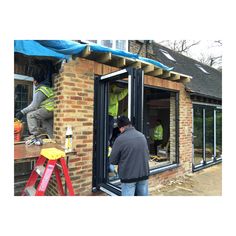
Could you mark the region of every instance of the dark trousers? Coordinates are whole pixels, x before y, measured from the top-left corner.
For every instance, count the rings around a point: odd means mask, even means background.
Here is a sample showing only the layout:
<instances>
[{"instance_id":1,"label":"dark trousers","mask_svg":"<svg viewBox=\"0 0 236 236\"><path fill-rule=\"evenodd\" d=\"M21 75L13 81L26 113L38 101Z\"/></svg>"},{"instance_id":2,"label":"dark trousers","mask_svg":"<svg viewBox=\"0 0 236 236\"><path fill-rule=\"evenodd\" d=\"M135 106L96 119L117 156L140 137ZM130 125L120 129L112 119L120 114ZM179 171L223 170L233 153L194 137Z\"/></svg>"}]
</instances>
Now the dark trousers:
<instances>
[{"instance_id":1,"label":"dark trousers","mask_svg":"<svg viewBox=\"0 0 236 236\"><path fill-rule=\"evenodd\" d=\"M161 145L163 140L154 140L155 154L156 156L158 152L158 146L160 146Z\"/></svg>"}]
</instances>

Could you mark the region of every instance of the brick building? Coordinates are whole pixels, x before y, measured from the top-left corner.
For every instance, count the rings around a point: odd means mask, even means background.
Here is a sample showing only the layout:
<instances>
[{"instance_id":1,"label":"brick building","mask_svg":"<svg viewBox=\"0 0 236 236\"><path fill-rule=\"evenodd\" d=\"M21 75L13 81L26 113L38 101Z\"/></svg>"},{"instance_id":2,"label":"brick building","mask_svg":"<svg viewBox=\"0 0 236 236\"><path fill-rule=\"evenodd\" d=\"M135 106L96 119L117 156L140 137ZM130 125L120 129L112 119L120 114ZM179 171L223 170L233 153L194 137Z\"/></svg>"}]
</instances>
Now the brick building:
<instances>
[{"instance_id":1,"label":"brick building","mask_svg":"<svg viewBox=\"0 0 236 236\"><path fill-rule=\"evenodd\" d=\"M179 64L171 70L167 69L174 66L162 58L158 58L157 49L160 45L145 41L129 41L127 45L110 40L104 40L103 44L110 43L109 47L113 47L113 51L93 51L92 46L85 44L83 50L73 56L73 60L64 63L62 58L25 55L16 51L15 58L15 113L29 103L32 97L32 85L31 70L39 63L46 65L50 73L56 97L56 107L54 113L54 137L57 143L64 145L66 126L71 125L73 132L73 144L76 154L70 155L68 165L75 193L82 196L97 195L104 195L104 192L110 195L120 195L119 177L111 175L107 170L108 111L109 87L114 83L121 91L124 87L129 89L128 96L119 104L119 113L128 115L137 129L143 132L147 136L151 157L149 162L151 168L149 182L150 195L154 195L159 186L193 171L217 163L221 160L221 137L217 140L221 132L217 129L219 117L217 115L220 111L221 97L208 97L191 89L191 84L195 74L178 69L184 67ZM164 138L161 152L158 158L154 156L154 149L152 135L157 117L161 118L164 129ZM139 53L142 57L132 58L121 55L115 55L114 45L123 50L128 50L133 53ZM15 168L16 184L17 178L23 170L32 168L32 163L23 163L23 167L16 163ZM209 147L207 142L206 127L208 123L212 126L211 135L213 145ZM57 195L55 182L52 178L47 195ZM193 143L193 128L197 129L198 135L202 134L201 140ZM169 67L154 64L144 58L150 58L163 63ZM213 116L205 116L210 111ZM199 121L203 131L199 126Z\"/></svg>"}]
</instances>

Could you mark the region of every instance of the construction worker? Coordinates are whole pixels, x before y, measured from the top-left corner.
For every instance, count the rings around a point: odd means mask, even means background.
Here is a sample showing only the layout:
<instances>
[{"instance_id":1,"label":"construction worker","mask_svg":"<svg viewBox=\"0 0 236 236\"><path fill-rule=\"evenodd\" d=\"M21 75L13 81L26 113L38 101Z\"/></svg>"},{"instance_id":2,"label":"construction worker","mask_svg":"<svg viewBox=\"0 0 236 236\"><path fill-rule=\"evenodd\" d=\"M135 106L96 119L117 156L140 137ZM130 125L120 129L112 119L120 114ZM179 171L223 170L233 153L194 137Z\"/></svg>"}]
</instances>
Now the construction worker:
<instances>
[{"instance_id":1,"label":"construction worker","mask_svg":"<svg viewBox=\"0 0 236 236\"><path fill-rule=\"evenodd\" d=\"M153 137L155 149L155 155L157 155L159 147L162 144L163 140L163 127L161 123L161 120L159 119L158 118L157 123L154 129Z\"/></svg>"},{"instance_id":2,"label":"construction worker","mask_svg":"<svg viewBox=\"0 0 236 236\"><path fill-rule=\"evenodd\" d=\"M35 93L32 101L30 105L20 111L16 115L16 119L21 120L25 114L27 117L27 122L30 134L36 136L45 132L53 139L53 121L54 99L54 92L50 86L50 82L46 77L46 71L43 70L43 68L39 68L38 70L33 72L33 83L35 86ZM42 128L39 127L41 122Z\"/></svg>"},{"instance_id":3,"label":"construction worker","mask_svg":"<svg viewBox=\"0 0 236 236\"><path fill-rule=\"evenodd\" d=\"M149 166L149 151L147 141L145 137L142 133L138 131L131 125L131 121L125 116L121 116L117 118L117 124L119 129L121 133L114 142L110 158L110 163L114 165L118 165L118 172L121 184L121 190L122 196L148 196L148 188Z\"/></svg>"},{"instance_id":4,"label":"construction worker","mask_svg":"<svg viewBox=\"0 0 236 236\"><path fill-rule=\"evenodd\" d=\"M114 84L112 84L110 88L109 99L109 107L108 111L109 117L109 142L111 147L114 140L112 141L112 137L114 125L115 119L117 118L119 106L119 101L123 100L127 95L128 93L128 89L126 88L122 89L122 90Z\"/></svg>"}]
</instances>

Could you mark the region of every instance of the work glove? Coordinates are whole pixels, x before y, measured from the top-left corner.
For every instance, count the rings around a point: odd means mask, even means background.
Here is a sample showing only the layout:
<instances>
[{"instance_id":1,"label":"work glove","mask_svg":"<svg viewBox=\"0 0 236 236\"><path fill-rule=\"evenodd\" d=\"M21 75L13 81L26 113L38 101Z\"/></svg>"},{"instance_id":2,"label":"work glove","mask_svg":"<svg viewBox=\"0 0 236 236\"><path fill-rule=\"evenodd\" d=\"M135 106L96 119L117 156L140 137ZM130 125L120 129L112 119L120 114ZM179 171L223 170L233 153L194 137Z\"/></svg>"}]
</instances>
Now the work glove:
<instances>
[{"instance_id":1,"label":"work glove","mask_svg":"<svg viewBox=\"0 0 236 236\"><path fill-rule=\"evenodd\" d=\"M21 120L23 118L24 114L20 111L18 112L17 112L15 117L19 120Z\"/></svg>"}]
</instances>

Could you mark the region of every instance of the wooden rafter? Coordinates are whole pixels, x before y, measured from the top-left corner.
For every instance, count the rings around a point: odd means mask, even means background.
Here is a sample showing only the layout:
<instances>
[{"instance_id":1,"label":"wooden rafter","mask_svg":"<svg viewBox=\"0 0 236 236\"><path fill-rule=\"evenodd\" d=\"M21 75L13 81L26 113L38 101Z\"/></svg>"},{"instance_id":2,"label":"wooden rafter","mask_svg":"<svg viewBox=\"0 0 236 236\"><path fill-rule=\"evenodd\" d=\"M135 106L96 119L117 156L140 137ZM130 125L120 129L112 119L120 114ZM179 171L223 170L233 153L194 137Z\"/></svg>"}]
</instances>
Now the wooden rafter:
<instances>
[{"instance_id":1,"label":"wooden rafter","mask_svg":"<svg viewBox=\"0 0 236 236\"><path fill-rule=\"evenodd\" d=\"M151 65L147 65L141 69L145 70L144 71L144 73L148 73L154 71L154 65L153 65L149 64Z\"/></svg>"},{"instance_id":2,"label":"wooden rafter","mask_svg":"<svg viewBox=\"0 0 236 236\"><path fill-rule=\"evenodd\" d=\"M169 78L171 74L172 73L168 71L164 71L162 75L161 74L161 78Z\"/></svg>"},{"instance_id":3,"label":"wooden rafter","mask_svg":"<svg viewBox=\"0 0 236 236\"><path fill-rule=\"evenodd\" d=\"M109 53L104 53L100 56L97 58L97 61L101 63L106 63L110 61L111 61L112 57L112 56L111 52L107 52Z\"/></svg>"},{"instance_id":4,"label":"wooden rafter","mask_svg":"<svg viewBox=\"0 0 236 236\"><path fill-rule=\"evenodd\" d=\"M184 83L188 83L191 79L192 77L187 75L172 71L166 71L158 67L157 66L144 61L132 59L133 58L125 58L120 56L114 55L113 56L111 52L94 52L90 50L90 46L88 44L83 51L78 55L81 57L86 58L90 60L92 60L112 66L119 68L121 68L129 66L136 68L142 68L145 74L152 76L175 81L179 81Z\"/></svg>"},{"instance_id":5,"label":"wooden rafter","mask_svg":"<svg viewBox=\"0 0 236 236\"><path fill-rule=\"evenodd\" d=\"M155 68L154 70L146 74L153 76L158 76L163 74L163 70L159 68Z\"/></svg>"},{"instance_id":6,"label":"wooden rafter","mask_svg":"<svg viewBox=\"0 0 236 236\"><path fill-rule=\"evenodd\" d=\"M119 58L116 59L118 60L115 60L113 64L115 67L120 67L118 68L126 66L126 59L121 57Z\"/></svg>"},{"instance_id":7,"label":"wooden rafter","mask_svg":"<svg viewBox=\"0 0 236 236\"><path fill-rule=\"evenodd\" d=\"M180 75L178 74L172 74L171 72L170 80L179 80L180 79Z\"/></svg>"},{"instance_id":8,"label":"wooden rafter","mask_svg":"<svg viewBox=\"0 0 236 236\"><path fill-rule=\"evenodd\" d=\"M91 53L90 47L91 46L87 45L80 55L82 57L88 57Z\"/></svg>"}]
</instances>

